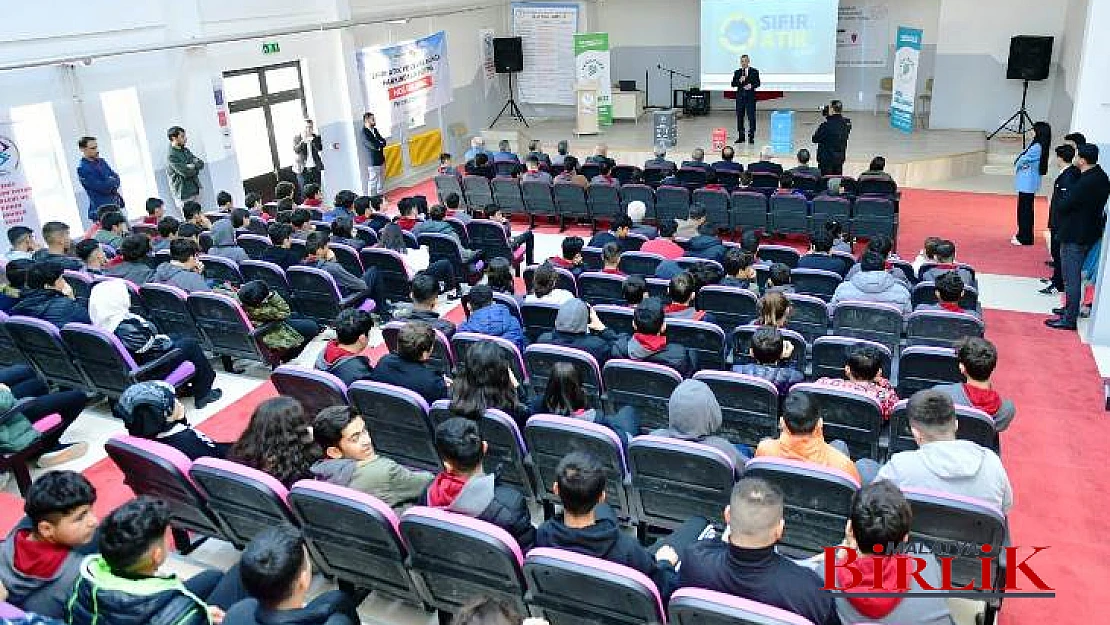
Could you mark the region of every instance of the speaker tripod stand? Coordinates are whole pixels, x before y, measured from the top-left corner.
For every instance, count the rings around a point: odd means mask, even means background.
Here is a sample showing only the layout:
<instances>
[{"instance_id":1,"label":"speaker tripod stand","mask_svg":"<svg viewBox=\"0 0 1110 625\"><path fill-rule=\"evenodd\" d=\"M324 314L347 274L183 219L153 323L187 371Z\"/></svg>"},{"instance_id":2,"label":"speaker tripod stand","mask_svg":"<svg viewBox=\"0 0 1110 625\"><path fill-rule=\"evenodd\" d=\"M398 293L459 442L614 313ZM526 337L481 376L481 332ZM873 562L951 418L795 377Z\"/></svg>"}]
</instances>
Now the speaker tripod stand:
<instances>
[{"instance_id":1,"label":"speaker tripod stand","mask_svg":"<svg viewBox=\"0 0 1110 625\"><path fill-rule=\"evenodd\" d=\"M513 82L513 72L508 73L509 83L509 94L505 103L497 115L491 123L489 128L492 129L501 118L508 111L509 117L523 123L526 127L530 126L516 102L514 97Z\"/></svg>"},{"instance_id":2,"label":"speaker tripod stand","mask_svg":"<svg viewBox=\"0 0 1110 625\"><path fill-rule=\"evenodd\" d=\"M1021 101L1019 109L997 128L987 136L987 140L991 140L1004 129L1021 135L1023 144L1023 150L1026 146L1026 134L1032 127L1034 122L1027 111L1026 105L1029 80L1023 80L1023 88ZM1011 128L1010 125L1016 121L1017 123L1017 128Z\"/></svg>"}]
</instances>

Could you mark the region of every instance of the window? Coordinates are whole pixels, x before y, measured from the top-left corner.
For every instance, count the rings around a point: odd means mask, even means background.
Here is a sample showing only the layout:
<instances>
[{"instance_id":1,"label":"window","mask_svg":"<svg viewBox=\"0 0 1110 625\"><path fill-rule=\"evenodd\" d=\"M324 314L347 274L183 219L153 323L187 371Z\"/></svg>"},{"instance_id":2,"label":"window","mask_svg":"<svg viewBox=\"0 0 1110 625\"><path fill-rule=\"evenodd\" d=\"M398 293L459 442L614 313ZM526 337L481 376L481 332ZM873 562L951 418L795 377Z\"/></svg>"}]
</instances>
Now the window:
<instances>
[{"instance_id":1,"label":"window","mask_svg":"<svg viewBox=\"0 0 1110 625\"><path fill-rule=\"evenodd\" d=\"M120 192L127 206L127 213L132 217L145 215L144 206L147 198L157 194L157 190L136 89L133 87L101 93L101 102L111 142L110 164L121 178Z\"/></svg>"},{"instance_id":2,"label":"window","mask_svg":"<svg viewBox=\"0 0 1110 625\"><path fill-rule=\"evenodd\" d=\"M11 107L11 114L16 138L19 143L24 171L32 190L33 199L40 223L51 221L61 221L68 224L73 232L84 231L72 181L77 172L69 172L52 105L47 102L37 104Z\"/></svg>"}]
</instances>

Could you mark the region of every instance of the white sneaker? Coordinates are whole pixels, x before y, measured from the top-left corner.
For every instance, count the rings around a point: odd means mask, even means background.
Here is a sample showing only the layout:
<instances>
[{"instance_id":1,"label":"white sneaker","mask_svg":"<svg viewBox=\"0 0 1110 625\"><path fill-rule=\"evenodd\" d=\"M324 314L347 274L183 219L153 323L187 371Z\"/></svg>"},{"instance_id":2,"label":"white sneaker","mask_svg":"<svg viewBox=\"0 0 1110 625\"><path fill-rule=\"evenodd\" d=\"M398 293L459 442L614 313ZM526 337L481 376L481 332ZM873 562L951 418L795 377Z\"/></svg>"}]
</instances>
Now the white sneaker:
<instances>
[{"instance_id":1,"label":"white sneaker","mask_svg":"<svg viewBox=\"0 0 1110 625\"><path fill-rule=\"evenodd\" d=\"M1021 246L1023 245L1015 236L1011 238L1010 243L1015 246Z\"/></svg>"},{"instance_id":2,"label":"white sneaker","mask_svg":"<svg viewBox=\"0 0 1110 625\"><path fill-rule=\"evenodd\" d=\"M36 463L39 468L49 468L82 457L87 452L88 444L84 441L66 444L64 443L59 444L59 448L54 451L44 453L37 459Z\"/></svg>"}]
</instances>

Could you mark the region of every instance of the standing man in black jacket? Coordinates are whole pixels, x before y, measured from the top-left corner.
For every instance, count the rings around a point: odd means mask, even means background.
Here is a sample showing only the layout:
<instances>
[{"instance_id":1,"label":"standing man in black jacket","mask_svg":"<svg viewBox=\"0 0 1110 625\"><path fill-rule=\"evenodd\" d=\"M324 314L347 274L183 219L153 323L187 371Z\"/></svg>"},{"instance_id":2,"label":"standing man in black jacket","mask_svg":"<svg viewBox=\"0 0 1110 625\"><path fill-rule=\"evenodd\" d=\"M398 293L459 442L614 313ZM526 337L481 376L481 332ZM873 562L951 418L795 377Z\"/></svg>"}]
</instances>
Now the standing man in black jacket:
<instances>
[{"instance_id":1,"label":"standing man in black jacket","mask_svg":"<svg viewBox=\"0 0 1110 625\"><path fill-rule=\"evenodd\" d=\"M296 155L292 171L297 175L299 187L303 190L306 184L321 184L321 173L324 168L320 153L323 149L321 136L314 131L314 122L310 119L306 119L303 132L295 136L293 149Z\"/></svg>"},{"instance_id":2,"label":"standing man in black jacket","mask_svg":"<svg viewBox=\"0 0 1110 625\"><path fill-rule=\"evenodd\" d=\"M1058 159L1058 164L1061 169L1054 182L1053 193L1051 197L1048 224L1050 235L1050 251L1052 259L1051 264L1053 269L1049 285L1040 290L1042 294L1053 295L1064 290L1064 284L1062 274L1062 264L1060 258L1060 243L1057 231L1057 211L1060 204L1066 199L1068 191L1078 180L1081 174L1079 168L1073 164L1075 157L1075 147L1065 143L1055 148L1055 153Z\"/></svg>"},{"instance_id":3,"label":"standing man in black jacket","mask_svg":"<svg viewBox=\"0 0 1110 625\"><path fill-rule=\"evenodd\" d=\"M1105 224L1104 210L1110 193L1110 180L1104 170L1097 164L1099 151L1097 145L1088 143L1078 146L1077 150L1080 175L1056 210L1055 226L1060 242L1060 255L1066 295L1066 306L1052 311L1060 317L1045 320L1045 325L1055 329L1076 330L1082 294L1081 273L1083 264L1090 249L1101 237Z\"/></svg>"},{"instance_id":4,"label":"standing man in black jacket","mask_svg":"<svg viewBox=\"0 0 1110 625\"><path fill-rule=\"evenodd\" d=\"M843 109L842 101L832 100L822 111L825 119L815 132L812 138L812 142L818 145L817 160L822 176L833 175L842 175L846 154L847 144L851 128L851 121L842 115Z\"/></svg>"},{"instance_id":5,"label":"standing man in black jacket","mask_svg":"<svg viewBox=\"0 0 1110 625\"><path fill-rule=\"evenodd\" d=\"M376 127L375 115L367 111L363 117L364 127L362 131L362 144L368 154L368 170L367 195L371 197L382 196L384 192L384 170L385 160L384 151L387 141Z\"/></svg>"},{"instance_id":6,"label":"standing man in black jacket","mask_svg":"<svg viewBox=\"0 0 1110 625\"><path fill-rule=\"evenodd\" d=\"M756 91L761 85L759 71L749 66L750 62L749 56L745 54L740 57L740 68L734 71L731 84L737 90L735 101L738 131L738 137L735 143L743 143L745 132L745 115L747 118L747 140L749 144L754 144L754 137L756 129Z\"/></svg>"}]
</instances>

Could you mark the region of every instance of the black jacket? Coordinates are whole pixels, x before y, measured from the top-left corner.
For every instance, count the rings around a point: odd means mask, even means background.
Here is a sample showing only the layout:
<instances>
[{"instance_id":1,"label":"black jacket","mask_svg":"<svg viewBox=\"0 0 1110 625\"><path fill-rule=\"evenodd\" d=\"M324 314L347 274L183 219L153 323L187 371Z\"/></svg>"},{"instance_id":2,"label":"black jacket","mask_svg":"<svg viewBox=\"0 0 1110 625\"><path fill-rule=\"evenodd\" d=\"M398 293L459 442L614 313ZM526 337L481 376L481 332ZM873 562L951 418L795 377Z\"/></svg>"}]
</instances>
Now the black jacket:
<instances>
[{"instance_id":1,"label":"black jacket","mask_svg":"<svg viewBox=\"0 0 1110 625\"><path fill-rule=\"evenodd\" d=\"M759 173L771 173L781 177L783 172L783 168L781 164L770 161L759 160L752 163L748 166L747 171L752 174Z\"/></svg>"},{"instance_id":2,"label":"black jacket","mask_svg":"<svg viewBox=\"0 0 1110 625\"><path fill-rule=\"evenodd\" d=\"M682 566L678 586L712 590L771 605L792 612L808 619L815 625L841 625L833 595L822 590L822 581L815 573L776 553L772 547L761 549L742 549L717 538L700 541L688 547L681 555Z\"/></svg>"},{"instance_id":3,"label":"black jacket","mask_svg":"<svg viewBox=\"0 0 1110 625\"><path fill-rule=\"evenodd\" d=\"M499 484L496 476L491 473L470 478L452 502L444 508L449 511L473 517L500 527L513 536L524 552L535 546L536 530L532 523L527 500L521 492L514 487ZM448 476L441 474L437 480ZM435 488L435 483L429 489Z\"/></svg>"},{"instance_id":4,"label":"black jacket","mask_svg":"<svg viewBox=\"0 0 1110 625\"><path fill-rule=\"evenodd\" d=\"M593 356L597 360L598 366L602 367L611 355L614 343L620 337L612 330L608 328L598 334L578 334L553 330L541 334L536 341L537 344L547 344L563 346L582 350Z\"/></svg>"},{"instance_id":5,"label":"black jacket","mask_svg":"<svg viewBox=\"0 0 1110 625\"><path fill-rule=\"evenodd\" d=\"M16 304L11 308L11 314L32 317L46 321L60 328L65 324L73 322L90 324L91 322L86 305L68 297L58 291L51 289L31 289L21 291L21 296Z\"/></svg>"},{"instance_id":6,"label":"black jacket","mask_svg":"<svg viewBox=\"0 0 1110 625\"><path fill-rule=\"evenodd\" d=\"M423 364L408 361L395 354L390 353L383 356L368 376L370 380L402 387L412 390L420 394L428 404L440 399L446 399L450 397L450 393L442 376Z\"/></svg>"},{"instance_id":7,"label":"black jacket","mask_svg":"<svg viewBox=\"0 0 1110 625\"><path fill-rule=\"evenodd\" d=\"M138 318L133 317L124 320L119 323L114 333L123 345L139 364L144 364L156 359L172 349L173 345L172 339L165 335L159 335L157 328L151 322Z\"/></svg>"},{"instance_id":8,"label":"black jacket","mask_svg":"<svg viewBox=\"0 0 1110 625\"><path fill-rule=\"evenodd\" d=\"M1110 191L1110 180L1100 165L1095 165L1081 174L1057 209L1056 234L1062 244L1092 245L1102 237L1104 224L1104 210Z\"/></svg>"},{"instance_id":9,"label":"black jacket","mask_svg":"<svg viewBox=\"0 0 1110 625\"><path fill-rule=\"evenodd\" d=\"M691 377L698 369L698 360L696 352L676 343L668 342L661 350L651 351L642 346L634 337L621 336L613 343L612 358L628 358L665 365L673 369L685 378Z\"/></svg>"},{"instance_id":10,"label":"black jacket","mask_svg":"<svg viewBox=\"0 0 1110 625\"><path fill-rule=\"evenodd\" d=\"M291 248L284 248L276 246L271 246L264 249L261 260L275 264L286 270L290 267L300 264L303 259L303 256Z\"/></svg>"},{"instance_id":11,"label":"black jacket","mask_svg":"<svg viewBox=\"0 0 1110 625\"><path fill-rule=\"evenodd\" d=\"M1053 192L1050 202L1050 207L1048 221L1048 226L1051 230L1055 230L1056 226L1057 214L1059 205L1063 203L1067 196L1068 192L1078 180L1081 174L1077 166L1071 165L1059 173L1054 181Z\"/></svg>"},{"instance_id":12,"label":"black jacket","mask_svg":"<svg viewBox=\"0 0 1110 625\"><path fill-rule=\"evenodd\" d=\"M312 157L318 169L321 170L325 169L324 164L319 153L323 151L322 139L318 134L314 134L310 140L306 141L302 141L298 144L295 144L294 150L302 160L301 162L307 167L307 160L310 148L312 153Z\"/></svg>"},{"instance_id":13,"label":"black jacket","mask_svg":"<svg viewBox=\"0 0 1110 625\"><path fill-rule=\"evenodd\" d=\"M372 130L364 126L362 130L362 142L368 154L370 166L380 166L385 164L384 149L386 147L387 141L376 127Z\"/></svg>"},{"instance_id":14,"label":"black jacket","mask_svg":"<svg viewBox=\"0 0 1110 625\"><path fill-rule=\"evenodd\" d=\"M745 83L743 77L743 69L738 69L734 70L731 86L737 89L737 100L741 100L743 96L751 95L754 99L756 90L761 86L759 71L754 68L749 66L747 70L747 83L752 85L752 89L746 90L742 88Z\"/></svg>"},{"instance_id":15,"label":"black jacket","mask_svg":"<svg viewBox=\"0 0 1110 625\"><path fill-rule=\"evenodd\" d=\"M265 608L255 598L248 598L234 604L227 610L223 623L227 625L358 625L356 606L350 596L340 590L333 590L316 597L303 608L292 610L273 610Z\"/></svg>"},{"instance_id":16,"label":"black jacket","mask_svg":"<svg viewBox=\"0 0 1110 625\"><path fill-rule=\"evenodd\" d=\"M851 128L851 121L838 113L828 116L817 129L812 138L812 142L818 145L817 157L818 163L843 163L846 157L847 144Z\"/></svg>"},{"instance_id":17,"label":"black jacket","mask_svg":"<svg viewBox=\"0 0 1110 625\"><path fill-rule=\"evenodd\" d=\"M315 364L316 368L328 372L337 377L349 388L355 381L370 379L374 368L370 363L366 356L358 354L345 355L331 362L327 362L324 358L326 352L326 348L320 354Z\"/></svg>"},{"instance_id":18,"label":"black jacket","mask_svg":"<svg viewBox=\"0 0 1110 625\"><path fill-rule=\"evenodd\" d=\"M455 334L457 328L453 322L443 318L437 313L432 311L413 310L406 319L422 321L430 325L435 329L443 333L448 340Z\"/></svg>"},{"instance_id":19,"label":"black jacket","mask_svg":"<svg viewBox=\"0 0 1110 625\"><path fill-rule=\"evenodd\" d=\"M721 240L716 236L705 234L699 234L687 241L686 250L686 256L700 258L719 262L723 262L726 249Z\"/></svg>"},{"instance_id":20,"label":"black jacket","mask_svg":"<svg viewBox=\"0 0 1110 625\"><path fill-rule=\"evenodd\" d=\"M829 271L839 274L843 277L849 269L845 262L840 258L827 254L810 253L803 256L799 259L798 268L813 269Z\"/></svg>"}]
</instances>

